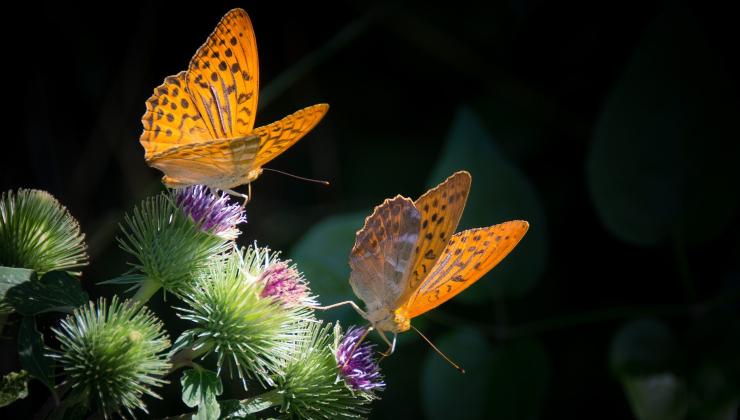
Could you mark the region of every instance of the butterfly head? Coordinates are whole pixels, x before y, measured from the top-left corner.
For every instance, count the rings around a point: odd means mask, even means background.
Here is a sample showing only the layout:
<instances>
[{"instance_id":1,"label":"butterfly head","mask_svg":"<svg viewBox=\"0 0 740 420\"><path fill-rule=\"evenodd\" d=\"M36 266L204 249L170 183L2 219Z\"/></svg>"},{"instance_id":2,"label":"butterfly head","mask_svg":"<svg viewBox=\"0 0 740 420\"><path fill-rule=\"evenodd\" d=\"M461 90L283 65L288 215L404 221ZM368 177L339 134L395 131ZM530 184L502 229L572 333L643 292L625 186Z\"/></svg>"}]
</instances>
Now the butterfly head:
<instances>
[{"instance_id":1,"label":"butterfly head","mask_svg":"<svg viewBox=\"0 0 740 420\"><path fill-rule=\"evenodd\" d=\"M262 168L258 168L252 170L247 173L246 180L244 183L249 183L253 181L262 174L263 170Z\"/></svg>"},{"instance_id":2,"label":"butterfly head","mask_svg":"<svg viewBox=\"0 0 740 420\"><path fill-rule=\"evenodd\" d=\"M374 328L383 331L387 331L395 333L399 333L407 331L411 328L410 319L405 313L404 309L398 309L392 312L383 309L376 311L371 311L368 317Z\"/></svg>"}]
</instances>

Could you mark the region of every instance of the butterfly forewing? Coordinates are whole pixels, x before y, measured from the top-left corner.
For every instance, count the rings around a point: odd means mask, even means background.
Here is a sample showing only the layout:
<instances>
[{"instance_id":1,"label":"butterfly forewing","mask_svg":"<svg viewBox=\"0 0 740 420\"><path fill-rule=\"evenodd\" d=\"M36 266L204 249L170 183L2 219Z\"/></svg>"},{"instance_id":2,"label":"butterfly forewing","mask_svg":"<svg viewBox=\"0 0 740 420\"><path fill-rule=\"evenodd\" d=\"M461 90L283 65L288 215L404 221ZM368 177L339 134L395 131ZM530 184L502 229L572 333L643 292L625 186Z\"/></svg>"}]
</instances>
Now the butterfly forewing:
<instances>
[{"instance_id":1,"label":"butterfly forewing","mask_svg":"<svg viewBox=\"0 0 740 420\"><path fill-rule=\"evenodd\" d=\"M253 129L258 96L259 74L256 42L251 22L246 12L240 9L234 9L225 15L207 41L197 52L191 61L187 74L188 87L197 108L213 138L227 138L243 136L250 133Z\"/></svg>"},{"instance_id":2,"label":"butterfly forewing","mask_svg":"<svg viewBox=\"0 0 740 420\"><path fill-rule=\"evenodd\" d=\"M141 143L145 149L145 159L149 160L154 156L169 149L184 144L195 143L214 139L201 118L186 88L186 73L182 72L174 76L167 77L162 85L158 86L151 97L146 102L146 112L142 118L144 130L140 138Z\"/></svg>"},{"instance_id":3,"label":"butterfly forewing","mask_svg":"<svg viewBox=\"0 0 740 420\"><path fill-rule=\"evenodd\" d=\"M419 231L420 221L419 213L410 199L400 196L385 200L383 204L377 206L372 214L366 219L364 227L356 235L356 240L349 259L351 268L350 283L355 294L365 302L369 312L381 308L392 309L395 302L403 292L410 272Z\"/></svg>"},{"instance_id":4,"label":"butterfly forewing","mask_svg":"<svg viewBox=\"0 0 740 420\"><path fill-rule=\"evenodd\" d=\"M456 295L474 283L500 262L517 244L525 234L529 226L526 221L512 221L485 228L470 229L454 235L438 260L420 286L405 305L406 313L409 318L413 318L438 306Z\"/></svg>"},{"instance_id":5,"label":"butterfly forewing","mask_svg":"<svg viewBox=\"0 0 740 420\"><path fill-rule=\"evenodd\" d=\"M471 175L465 171L459 171L449 177L445 181L416 200L415 205L421 214L421 222L419 239L415 251L415 260L406 292L401 298L403 300L413 293L427 276L432 267L442 253L456 229L465 206L471 183Z\"/></svg>"},{"instance_id":6,"label":"butterfly forewing","mask_svg":"<svg viewBox=\"0 0 740 420\"><path fill-rule=\"evenodd\" d=\"M255 167L261 167L273 159L295 143L316 126L326 113L329 107L327 104L317 104L298 111L280 120L268 125L257 128L254 133L260 137L260 144L259 153L255 162Z\"/></svg>"}]
</instances>

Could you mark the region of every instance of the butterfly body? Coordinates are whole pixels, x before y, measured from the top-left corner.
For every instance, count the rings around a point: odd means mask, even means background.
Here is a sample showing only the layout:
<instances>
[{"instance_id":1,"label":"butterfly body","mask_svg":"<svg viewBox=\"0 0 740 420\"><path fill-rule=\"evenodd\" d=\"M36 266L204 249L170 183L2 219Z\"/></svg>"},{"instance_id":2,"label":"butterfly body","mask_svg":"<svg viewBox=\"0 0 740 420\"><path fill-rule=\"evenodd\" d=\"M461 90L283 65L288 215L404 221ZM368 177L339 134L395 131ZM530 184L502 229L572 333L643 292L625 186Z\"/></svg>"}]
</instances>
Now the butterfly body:
<instances>
[{"instance_id":1,"label":"butterfly body","mask_svg":"<svg viewBox=\"0 0 740 420\"><path fill-rule=\"evenodd\" d=\"M355 294L364 301L367 310L362 313L378 332L401 333L410 329L412 319L444 303L478 280L503 259L516 245L528 229L527 221L512 221L485 228L472 229L455 233L466 202L471 182L470 173L459 171L415 201L400 195L386 200L366 219L364 227L357 232L355 244L350 255L351 272L349 281Z\"/></svg>"},{"instance_id":2,"label":"butterfly body","mask_svg":"<svg viewBox=\"0 0 740 420\"><path fill-rule=\"evenodd\" d=\"M262 172L262 167L298 141L318 123L328 110L328 104L319 104L305 108L269 125L254 128L259 86L259 73L256 42L250 19L243 9L234 9L224 16L206 42L194 55L187 70L166 78L163 84L154 89L154 93L146 102L147 111L142 118L144 130L139 140L145 150L145 160L151 166L164 172L163 182L167 187L176 188L199 184L231 192L232 188L254 181Z\"/></svg>"}]
</instances>

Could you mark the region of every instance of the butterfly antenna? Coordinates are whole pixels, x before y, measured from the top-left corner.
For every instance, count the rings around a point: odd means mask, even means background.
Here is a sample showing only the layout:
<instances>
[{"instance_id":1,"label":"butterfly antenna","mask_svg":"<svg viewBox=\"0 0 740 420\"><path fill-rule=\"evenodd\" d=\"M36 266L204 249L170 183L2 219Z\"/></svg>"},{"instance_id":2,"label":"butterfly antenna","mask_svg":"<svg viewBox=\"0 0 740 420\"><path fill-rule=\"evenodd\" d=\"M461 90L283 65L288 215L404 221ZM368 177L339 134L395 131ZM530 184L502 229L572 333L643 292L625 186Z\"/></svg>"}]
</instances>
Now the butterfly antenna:
<instances>
[{"instance_id":1,"label":"butterfly antenna","mask_svg":"<svg viewBox=\"0 0 740 420\"><path fill-rule=\"evenodd\" d=\"M323 180L319 180L308 178L302 177L285 172L278 170L270 168L261 168L266 171L271 171L297 179L305 181L310 182L321 184L327 186L331 184L327 181Z\"/></svg>"},{"instance_id":2,"label":"butterfly antenna","mask_svg":"<svg viewBox=\"0 0 740 420\"><path fill-rule=\"evenodd\" d=\"M457 370L464 375L465 370L458 365L454 362L442 352L426 337L417 329L411 325L411 328L423 338L440 356Z\"/></svg>"}]
</instances>

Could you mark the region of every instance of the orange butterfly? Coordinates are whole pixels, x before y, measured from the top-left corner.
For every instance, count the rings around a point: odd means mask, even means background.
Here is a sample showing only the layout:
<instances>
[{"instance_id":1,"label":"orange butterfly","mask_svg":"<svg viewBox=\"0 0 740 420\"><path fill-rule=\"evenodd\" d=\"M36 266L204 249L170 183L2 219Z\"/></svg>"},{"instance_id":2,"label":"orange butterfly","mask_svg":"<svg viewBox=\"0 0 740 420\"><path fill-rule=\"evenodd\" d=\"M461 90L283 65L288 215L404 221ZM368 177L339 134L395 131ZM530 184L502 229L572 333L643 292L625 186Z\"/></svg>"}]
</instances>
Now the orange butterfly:
<instances>
[{"instance_id":1,"label":"orange butterfly","mask_svg":"<svg viewBox=\"0 0 740 420\"><path fill-rule=\"evenodd\" d=\"M147 110L142 119L144 129L139 141L145 149L145 159L149 165L164 172L163 182L167 187L176 188L196 184L202 184L240 196L245 196L230 190L240 185L248 184L261 174L263 166L299 140L317 124L329 109L327 103L308 107L269 125L253 129L258 96L259 74L256 42L251 22L246 12L241 9L233 9L224 16L206 42L199 49L191 60L188 70L166 78L164 82L146 102Z\"/></svg>"},{"instance_id":2,"label":"orange butterfly","mask_svg":"<svg viewBox=\"0 0 740 420\"><path fill-rule=\"evenodd\" d=\"M384 200L365 221L364 227L358 232L349 260L352 269L349 281L355 294L366 303L366 311L361 310L352 300L321 308L321 310L349 303L371 324L389 345L388 355L394 351L396 334L411 329L411 319L439 306L474 283L500 262L520 241L529 228L528 222L517 220L488 227L467 230L454 234L464 209L471 183L471 175L465 171L459 171L415 201L399 195L394 198ZM391 332L395 335L392 344L383 333Z\"/></svg>"}]
</instances>

